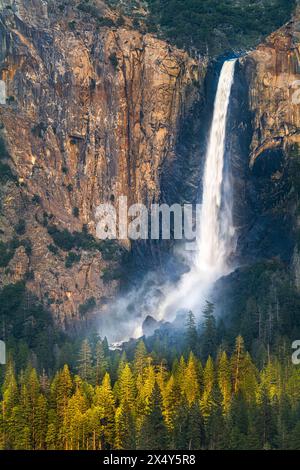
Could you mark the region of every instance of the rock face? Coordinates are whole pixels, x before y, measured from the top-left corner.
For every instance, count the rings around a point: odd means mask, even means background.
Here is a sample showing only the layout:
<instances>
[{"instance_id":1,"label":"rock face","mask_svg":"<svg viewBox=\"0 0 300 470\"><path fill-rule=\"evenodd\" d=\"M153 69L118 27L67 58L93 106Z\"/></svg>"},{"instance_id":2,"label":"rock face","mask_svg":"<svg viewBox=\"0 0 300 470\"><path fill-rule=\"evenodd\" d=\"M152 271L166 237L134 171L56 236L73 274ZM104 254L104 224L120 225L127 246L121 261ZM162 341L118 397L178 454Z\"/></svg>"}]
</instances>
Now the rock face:
<instances>
[{"instance_id":1,"label":"rock face","mask_svg":"<svg viewBox=\"0 0 300 470\"><path fill-rule=\"evenodd\" d=\"M5 84L7 103L0 105L1 134L9 155L2 157L3 172L11 170L13 174L2 178L1 197L2 204L0 226L3 251L9 254L10 261L1 263L1 284L26 279L27 287L48 305L60 326L67 327L91 308L104 302L114 294L119 283L111 273L105 283L104 272L114 273L119 268L121 250L116 246L111 257L96 249L70 242L70 233L74 232L95 235L95 210L99 203L108 202L117 203L119 195L127 195L129 204L135 202L149 203L160 200L160 176L165 166L178 158L175 151L178 132L192 105L199 97L199 83L204 73L204 67L185 53L148 34L144 35L132 29L128 18L122 27L104 26L116 21L115 13L108 9L103 2L97 2L94 11L83 11L77 8L79 1L68 2L67 6L59 6L56 1L31 0L1 0L0 6L0 78ZM64 240L58 243L53 234L56 229ZM69 251L75 253L70 261Z\"/></svg>"},{"instance_id":2,"label":"rock face","mask_svg":"<svg viewBox=\"0 0 300 470\"><path fill-rule=\"evenodd\" d=\"M245 262L250 259L279 257L283 261L291 262L297 225L296 212L299 196L298 174L299 170L300 118L300 13L298 9L290 22L272 34L256 49L239 60L239 82L243 81L246 94L241 102L244 108L244 125L242 131L246 129L246 137L249 147L239 154L244 165L242 181L239 190L244 200L240 245L242 258Z\"/></svg>"}]
</instances>

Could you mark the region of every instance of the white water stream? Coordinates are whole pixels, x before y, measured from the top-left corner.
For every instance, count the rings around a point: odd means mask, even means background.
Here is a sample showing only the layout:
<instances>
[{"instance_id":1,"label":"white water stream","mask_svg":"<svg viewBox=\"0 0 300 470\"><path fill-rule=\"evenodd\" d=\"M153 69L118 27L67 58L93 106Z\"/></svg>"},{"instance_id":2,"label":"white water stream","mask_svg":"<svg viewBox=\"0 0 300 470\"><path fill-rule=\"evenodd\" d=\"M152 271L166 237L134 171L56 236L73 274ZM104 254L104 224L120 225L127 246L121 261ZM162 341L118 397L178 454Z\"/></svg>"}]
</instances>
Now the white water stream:
<instances>
[{"instance_id":1,"label":"white water stream","mask_svg":"<svg viewBox=\"0 0 300 470\"><path fill-rule=\"evenodd\" d=\"M217 280L231 271L230 258L236 247L235 231L232 220L232 194L230 182L230 175L225 163L226 129L228 110L232 86L234 81L235 60L231 60L224 63L220 75L215 99L212 123L206 157L203 179L203 191L200 221L196 242L196 249L190 272L182 276L181 280L175 289L170 289L159 310L159 318L167 319L171 317L181 308L196 309L193 313L198 314L212 287Z\"/></svg>"}]
</instances>

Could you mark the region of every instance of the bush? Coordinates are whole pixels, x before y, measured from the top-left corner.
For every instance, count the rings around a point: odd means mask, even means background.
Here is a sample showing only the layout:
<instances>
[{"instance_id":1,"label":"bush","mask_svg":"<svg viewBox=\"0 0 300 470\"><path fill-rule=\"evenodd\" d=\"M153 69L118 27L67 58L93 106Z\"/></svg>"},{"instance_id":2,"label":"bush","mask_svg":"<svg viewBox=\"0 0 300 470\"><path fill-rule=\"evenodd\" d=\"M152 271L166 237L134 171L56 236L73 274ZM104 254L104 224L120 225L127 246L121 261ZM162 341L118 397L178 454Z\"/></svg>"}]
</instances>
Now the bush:
<instances>
[{"instance_id":1,"label":"bush","mask_svg":"<svg viewBox=\"0 0 300 470\"><path fill-rule=\"evenodd\" d=\"M24 240L20 240L22 241L18 242L20 246L23 246L28 257L32 254L32 244L30 239L26 239Z\"/></svg>"},{"instance_id":2,"label":"bush","mask_svg":"<svg viewBox=\"0 0 300 470\"><path fill-rule=\"evenodd\" d=\"M32 198L32 203L37 204L37 205L41 203L41 199L39 195L35 194L34 194Z\"/></svg>"},{"instance_id":3,"label":"bush","mask_svg":"<svg viewBox=\"0 0 300 470\"><path fill-rule=\"evenodd\" d=\"M50 243L47 247L49 251L55 255L57 255L59 251L58 252L58 248L55 245L51 244Z\"/></svg>"},{"instance_id":4,"label":"bush","mask_svg":"<svg viewBox=\"0 0 300 470\"><path fill-rule=\"evenodd\" d=\"M4 184L9 181L16 181L16 179L12 172L12 171L9 165L0 161L0 182Z\"/></svg>"},{"instance_id":5,"label":"bush","mask_svg":"<svg viewBox=\"0 0 300 470\"><path fill-rule=\"evenodd\" d=\"M52 238L55 244L60 248L65 251L70 251L74 246L74 239L72 234L66 229L65 229L61 231L54 226L48 226L48 232L49 234Z\"/></svg>"},{"instance_id":6,"label":"bush","mask_svg":"<svg viewBox=\"0 0 300 470\"><path fill-rule=\"evenodd\" d=\"M96 301L94 297L90 297L85 303L80 305L79 308L79 314L82 316L88 312L96 307Z\"/></svg>"},{"instance_id":7,"label":"bush","mask_svg":"<svg viewBox=\"0 0 300 470\"><path fill-rule=\"evenodd\" d=\"M125 22L124 18L123 16L119 16L119 18L117 20L116 25L119 27L124 26Z\"/></svg>"},{"instance_id":8,"label":"bush","mask_svg":"<svg viewBox=\"0 0 300 470\"><path fill-rule=\"evenodd\" d=\"M112 53L109 57L109 59L111 63L115 70L116 69L118 68L118 59L116 55L116 53Z\"/></svg>"},{"instance_id":9,"label":"bush","mask_svg":"<svg viewBox=\"0 0 300 470\"><path fill-rule=\"evenodd\" d=\"M5 142L3 138L1 136L0 139L0 159L2 159L9 158L10 156L7 150Z\"/></svg>"},{"instance_id":10,"label":"bush","mask_svg":"<svg viewBox=\"0 0 300 470\"><path fill-rule=\"evenodd\" d=\"M19 235L24 235L26 231L26 223L24 219L20 219L18 223L15 228L15 232Z\"/></svg>"},{"instance_id":11,"label":"bush","mask_svg":"<svg viewBox=\"0 0 300 470\"><path fill-rule=\"evenodd\" d=\"M52 238L56 246L57 246L64 251L70 251L73 249L82 249L88 251L97 251L101 252L103 260L115 260L120 259L123 249L113 240L96 240L91 234L87 233L86 228L81 232L75 232L71 233L66 228L61 231L55 226L48 225L48 233Z\"/></svg>"},{"instance_id":12,"label":"bush","mask_svg":"<svg viewBox=\"0 0 300 470\"><path fill-rule=\"evenodd\" d=\"M115 26L115 25L114 21L109 18L99 17L97 20L98 25L101 27L111 27Z\"/></svg>"},{"instance_id":13,"label":"bush","mask_svg":"<svg viewBox=\"0 0 300 470\"><path fill-rule=\"evenodd\" d=\"M78 218L79 216L79 209L78 207L74 207L72 211L74 217Z\"/></svg>"},{"instance_id":14,"label":"bush","mask_svg":"<svg viewBox=\"0 0 300 470\"><path fill-rule=\"evenodd\" d=\"M15 248L10 244L12 243L5 243L1 241L0 242L0 267L6 267L9 263L10 261L13 257L15 253Z\"/></svg>"},{"instance_id":15,"label":"bush","mask_svg":"<svg viewBox=\"0 0 300 470\"><path fill-rule=\"evenodd\" d=\"M104 283L107 283L111 281L120 279L122 277L122 273L121 271L117 269L106 268L102 270L102 275L101 277Z\"/></svg>"},{"instance_id":16,"label":"bush","mask_svg":"<svg viewBox=\"0 0 300 470\"><path fill-rule=\"evenodd\" d=\"M40 123L35 125L31 130L32 134L37 137L42 138L44 135L47 129L47 125L45 123L41 122Z\"/></svg>"},{"instance_id":17,"label":"bush","mask_svg":"<svg viewBox=\"0 0 300 470\"><path fill-rule=\"evenodd\" d=\"M76 263L80 262L81 258L81 255L79 254L73 253L75 252L70 252L67 257L65 261L65 266L66 268L70 268Z\"/></svg>"},{"instance_id":18,"label":"bush","mask_svg":"<svg viewBox=\"0 0 300 470\"><path fill-rule=\"evenodd\" d=\"M68 24L68 26L71 31L75 31L76 27L76 21L72 20L74 21L70 21Z\"/></svg>"}]
</instances>

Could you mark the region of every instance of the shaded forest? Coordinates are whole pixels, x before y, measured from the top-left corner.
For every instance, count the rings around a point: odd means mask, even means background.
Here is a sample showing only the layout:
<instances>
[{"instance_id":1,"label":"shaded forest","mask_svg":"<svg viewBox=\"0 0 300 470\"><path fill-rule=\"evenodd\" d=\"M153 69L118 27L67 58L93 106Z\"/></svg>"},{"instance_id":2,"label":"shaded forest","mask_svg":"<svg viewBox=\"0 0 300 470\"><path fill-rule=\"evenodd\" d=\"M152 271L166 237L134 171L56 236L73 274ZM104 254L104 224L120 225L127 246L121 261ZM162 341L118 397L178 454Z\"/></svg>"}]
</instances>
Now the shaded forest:
<instances>
[{"instance_id":1,"label":"shaded forest","mask_svg":"<svg viewBox=\"0 0 300 470\"><path fill-rule=\"evenodd\" d=\"M76 372L70 372L69 366L65 365L50 378L44 371L39 372L30 364L16 375L12 360L7 364L2 397L0 417L0 444L2 449L63 449L67 450L138 449L300 449L300 380L299 367L291 363L291 345L283 342L277 356L269 355L263 367L259 368L246 350L243 337L237 336L233 350L229 353L220 345L213 356L208 355L210 348L214 348L215 324L212 305L207 303L203 333L206 339L199 352L199 335L194 316L191 312L188 316L184 337L185 347L181 356L174 355L171 361L160 356L159 348L149 351L141 338L132 352L111 351L106 341L96 336L83 341L76 363Z\"/></svg>"}]
</instances>

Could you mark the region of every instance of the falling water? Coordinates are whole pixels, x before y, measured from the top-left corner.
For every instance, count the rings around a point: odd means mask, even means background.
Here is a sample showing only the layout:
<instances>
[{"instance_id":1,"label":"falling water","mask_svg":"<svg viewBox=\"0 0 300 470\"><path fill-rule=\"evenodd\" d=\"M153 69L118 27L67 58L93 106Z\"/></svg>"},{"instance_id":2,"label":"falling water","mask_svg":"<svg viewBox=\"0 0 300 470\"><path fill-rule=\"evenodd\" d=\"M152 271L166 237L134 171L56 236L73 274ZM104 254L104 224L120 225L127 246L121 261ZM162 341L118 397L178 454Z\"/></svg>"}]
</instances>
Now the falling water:
<instances>
[{"instance_id":1,"label":"falling water","mask_svg":"<svg viewBox=\"0 0 300 470\"><path fill-rule=\"evenodd\" d=\"M196 248L196 255L190 271L184 275L176 289L171 289L160 308L159 317L165 318L171 315L179 308L199 308L209 294L212 286L216 280L230 272L231 268L229 259L235 250L235 232L232 220L232 194L230 186L230 174L224 164L225 156L227 115L231 91L234 79L235 60L231 60L224 63L221 71L214 105L214 109L203 178L203 190L200 225L197 235Z\"/></svg>"},{"instance_id":2,"label":"falling water","mask_svg":"<svg viewBox=\"0 0 300 470\"><path fill-rule=\"evenodd\" d=\"M235 232L232 221L232 194L228 182L229 177L228 172L224 171L224 161L227 115L230 98L231 90L234 78L235 59L224 63L219 80L215 101L213 117L206 159L203 183L203 195L200 224L200 232L197 238L197 251L196 266L199 272L205 272L212 282L224 274L229 270L228 261L235 248Z\"/></svg>"},{"instance_id":3,"label":"falling water","mask_svg":"<svg viewBox=\"0 0 300 470\"><path fill-rule=\"evenodd\" d=\"M160 290L165 293L165 298L158 300L159 305L153 305L152 312L149 305L145 307L145 299L150 296L155 304L156 296L148 291L148 287L142 285L139 292L132 292L114 304L109 311L109 315L104 316L101 330L113 341L119 341L131 337L139 337L142 333L142 322L146 314L151 313L159 319L174 319L176 312L181 309L192 309L196 315L201 312L204 301L209 298L212 287L219 278L229 273L232 268L230 259L235 250L235 232L232 221L232 194L230 180L230 173L225 161L226 133L227 115L234 75L235 60L224 62L219 80L216 96L203 177L203 190L199 230L197 230L196 249L190 271L183 275L178 285L160 286ZM135 303L139 304L141 313L137 318L128 313L129 307ZM117 320L119 327L115 327Z\"/></svg>"}]
</instances>

